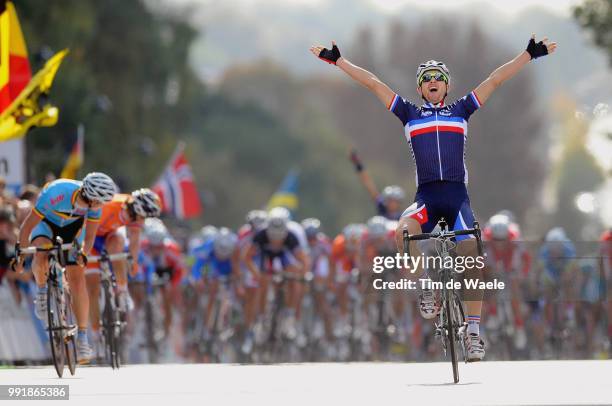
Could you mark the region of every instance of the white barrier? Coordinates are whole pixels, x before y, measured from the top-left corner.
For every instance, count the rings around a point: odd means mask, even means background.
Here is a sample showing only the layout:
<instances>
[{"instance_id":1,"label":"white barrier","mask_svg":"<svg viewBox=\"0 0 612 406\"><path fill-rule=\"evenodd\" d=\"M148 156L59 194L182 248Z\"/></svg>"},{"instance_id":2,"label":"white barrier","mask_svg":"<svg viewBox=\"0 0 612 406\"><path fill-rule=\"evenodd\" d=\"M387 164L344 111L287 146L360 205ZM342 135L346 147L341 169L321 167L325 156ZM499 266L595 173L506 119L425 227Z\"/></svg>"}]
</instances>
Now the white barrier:
<instances>
[{"instance_id":1,"label":"white barrier","mask_svg":"<svg viewBox=\"0 0 612 406\"><path fill-rule=\"evenodd\" d=\"M41 361L49 359L48 346L44 338L44 332L33 314L32 299L29 295L23 295L21 303L17 303L12 292L6 281L0 285L0 361L5 362L26 361Z\"/></svg>"}]
</instances>

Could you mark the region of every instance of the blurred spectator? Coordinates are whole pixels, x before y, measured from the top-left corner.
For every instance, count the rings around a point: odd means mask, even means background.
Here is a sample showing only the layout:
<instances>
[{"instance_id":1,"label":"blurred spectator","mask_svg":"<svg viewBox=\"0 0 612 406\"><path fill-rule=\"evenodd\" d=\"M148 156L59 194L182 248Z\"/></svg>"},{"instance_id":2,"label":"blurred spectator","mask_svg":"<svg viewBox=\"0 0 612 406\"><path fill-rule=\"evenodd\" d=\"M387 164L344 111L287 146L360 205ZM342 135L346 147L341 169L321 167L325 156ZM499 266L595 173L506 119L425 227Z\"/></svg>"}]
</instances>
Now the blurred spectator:
<instances>
[{"instance_id":1,"label":"blurred spectator","mask_svg":"<svg viewBox=\"0 0 612 406\"><path fill-rule=\"evenodd\" d=\"M48 172L45 176L45 184L53 181L57 179L56 175L51 172Z\"/></svg>"},{"instance_id":2,"label":"blurred spectator","mask_svg":"<svg viewBox=\"0 0 612 406\"><path fill-rule=\"evenodd\" d=\"M17 230L15 226L15 218L11 206L5 204L4 206L0 207L0 283L9 267L10 260L13 255L13 249L14 245L17 240Z\"/></svg>"},{"instance_id":3,"label":"blurred spectator","mask_svg":"<svg viewBox=\"0 0 612 406\"><path fill-rule=\"evenodd\" d=\"M21 188L20 193L19 199L21 200L25 200L29 201L32 205L34 205L37 199L40 192L40 188L32 184L26 184Z\"/></svg>"}]
</instances>

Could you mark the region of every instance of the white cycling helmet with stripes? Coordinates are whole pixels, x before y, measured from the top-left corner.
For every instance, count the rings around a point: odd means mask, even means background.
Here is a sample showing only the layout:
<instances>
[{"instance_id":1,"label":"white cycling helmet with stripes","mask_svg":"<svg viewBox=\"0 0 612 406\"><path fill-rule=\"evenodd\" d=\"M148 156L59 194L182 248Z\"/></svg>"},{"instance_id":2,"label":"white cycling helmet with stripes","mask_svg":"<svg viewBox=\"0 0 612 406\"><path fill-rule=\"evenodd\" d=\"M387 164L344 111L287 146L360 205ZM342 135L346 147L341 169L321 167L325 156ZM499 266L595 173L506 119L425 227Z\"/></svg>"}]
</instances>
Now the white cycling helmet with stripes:
<instances>
[{"instance_id":1,"label":"white cycling helmet with stripes","mask_svg":"<svg viewBox=\"0 0 612 406\"><path fill-rule=\"evenodd\" d=\"M161 202L159 197L156 193L151 190L147 188L142 188L135 191L131 194L134 200L133 203L133 207L136 214L140 216L145 218L154 217L158 217L161 213Z\"/></svg>"},{"instance_id":2,"label":"white cycling helmet with stripes","mask_svg":"<svg viewBox=\"0 0 612 406\"><path fill-rule=\"evenodd\" d=\"M449 83L451 78L450 72L444 63L439 61L434 60L430 60L422 63L418 66L416 74L416 78L417 86L419 86L419 81L422 74L428 71L435 70L439 71L443 73L448 77Z\"/></svg>"},{"instance_id":3,"label":"white cycling helmet with stripes","mask_svg":"<svg viewBox=\"0 0 612 406\"><path fill-rule=\"evenodd\" d=\"M117 188L113 180L106 174L98 172L92 172L85 176L82 182L82 193L85 198L90 201L103 203L110 202L115 194L117 193Z\"/></svg>"}]
</instances>

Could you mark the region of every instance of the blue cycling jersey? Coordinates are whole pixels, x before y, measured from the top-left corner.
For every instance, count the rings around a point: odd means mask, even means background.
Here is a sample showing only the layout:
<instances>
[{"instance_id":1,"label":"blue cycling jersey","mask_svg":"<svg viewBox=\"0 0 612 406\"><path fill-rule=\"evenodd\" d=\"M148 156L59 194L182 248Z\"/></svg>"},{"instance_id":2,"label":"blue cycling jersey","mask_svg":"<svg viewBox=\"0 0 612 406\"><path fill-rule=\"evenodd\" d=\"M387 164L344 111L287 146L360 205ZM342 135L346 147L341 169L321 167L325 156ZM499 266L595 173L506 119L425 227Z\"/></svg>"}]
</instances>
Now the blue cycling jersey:
<instances>
[{"instance_id":1,"label":"blue cycling jersey","mask_svg":"<svg viewBox=\"0 0 612 406\"><path fill-rule=\"evenodd\" d=\"M85 218L89 221L98 222L101 217L101 209L92 210L87 207L80 207L75 204L77 197L78 190L82 186L82 182L68 179L59 179L45 185L38 198L34 208L34 213L43 219L59 227L66 227L74 222Z\"/></svg>"},{"instance_id":2,"label":"blue cycling jersey","mask_svg":"<svg viewBox=\"0 0 612 406\"><path fill-rule=\"evenodd\" d=\"M202 276L201 269L208 265L210 268L210 275L208 276L214 277L227 276L231 274L232 266L231 258L223 260L218 259L215 255L213 247L214 241L212 240L208 240L193 250L193 254L195 257L195 261L192 267L191 272L193 278L198 279Z\"/></svg>"},{"instance_id":3,"label":"blue cycling jersey","mask_svg":"<svg viewBox=\"0 0 612 406\"><path fill-rule=\"evenodd\" d=\"M468 177L465 162L465 147L467 135L467 122L469 118L481 105L475 93L471 93L449 105L435 106L428 102L419 107L396 94L388 107L402 122L405 128L405 136L411 148L416 168L416 179L417 185L435 181L450 181L467 183Z\"/></svg>"}]
</instances>

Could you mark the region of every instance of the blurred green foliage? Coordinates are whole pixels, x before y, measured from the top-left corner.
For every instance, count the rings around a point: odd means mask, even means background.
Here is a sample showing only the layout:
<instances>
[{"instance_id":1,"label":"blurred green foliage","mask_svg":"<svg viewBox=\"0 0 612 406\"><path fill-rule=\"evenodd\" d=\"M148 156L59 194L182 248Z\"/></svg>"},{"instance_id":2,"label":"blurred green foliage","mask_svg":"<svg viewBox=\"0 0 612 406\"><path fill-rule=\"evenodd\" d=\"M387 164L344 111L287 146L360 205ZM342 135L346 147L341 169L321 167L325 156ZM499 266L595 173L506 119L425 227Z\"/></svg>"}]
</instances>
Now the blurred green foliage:
<instances>
[{"instance_id":1,"label":"blurred green foliage","mask_svg":"<svg viewBox=\"0 0 612 406\"><path fill-rule=\"evenodd\" d=\"M374 214L374 205L346 159L349 147L356 146L380 189L386 184L399 184L408 190L408 205L415 186L412 159L399 122L374 97L331 67L327 76L299 77L276 63L267 60L230 67L214 88L205 85L197 78L189 61L190 49L198 34L189 23L189 12L151 1L87 0L59 0L52 2L25 0L16 5L35 70L43 64L44 56L67 46L72 52L59 71L51 97L60 110L60 121L55 128L34 130L27 138L30 179L40 183L47 172L59 173L74 139L79 122L86 126L84 173L92 169L108 172L124 190L150 185L158 178L179 139L187 141L187 153L205 205L204 215L188 226L205 224L238 226L249 209L263 207L289 169L300 169L298 217L318 216L329 232L339 231L347 222L363 221ZM541 131L546 118L535 103L533 80L528 69L502 89L470 121L468 164L473 208L481 221L500 209L511 208L520 217L537 202L546 163ZM483 33L475 23L459 32L451 20L429 19L413 27L393 20L388 26L389 40L385 47L379 47L367 26L357 32L354 44L339 44L346 56L374 72L405 97L419 104L414 87L414 68L421 61L434 58L446 60L453 74L452 98L462 97L518 51L507 52ZM312 57L313 66L322 62Z\"/></svg>"},{"instance_id":2,"label":"blurred green foliage","mask_svg":"<svg viewBox=\"0 0 612 406\"><path fill-rule=\"evenodd\" d=\"M574 17L582 27L591 33L595 44L603 49L607 52L612 64L612 0L586 0L581 5L574 7Z\"/></svg>"},{"instance_id":3,"label":"blurred green foliage","mask_svg":"<svg viewBox=\"0 0 612 406\"><path fill-rule=\"evenodd\" d=\"M210 91L194 74L188 62L189 49L197 33L187 22L187 17L172 9L155 12L140 1L61 0L52 2L25 0L16 5L28 46L33 69L38 69L52 52L68 47L71 53L60 69L52 94L55 104L60 107L60 121L55 128L34 130L27 137L29 176L31 181L41 183L48 172L58 174L76 137L77 124L82 123L86 126L85 147L85 165L80 174L94 169L109 173L124 190L151 185L161 173L178 140L187 140L187 153L205 204L204 216L191 222L191 226L209 223L234 226L240 225L248 209L263 207L288 170L293 167L301 168L299 216L319 216L330 231L336 231L348 222L362 220L373 213L373 207L345 159L345 145L315 116L297 126L290 126L256 103L232 101L220 93Z\"/></svg>"}]
</instances>

